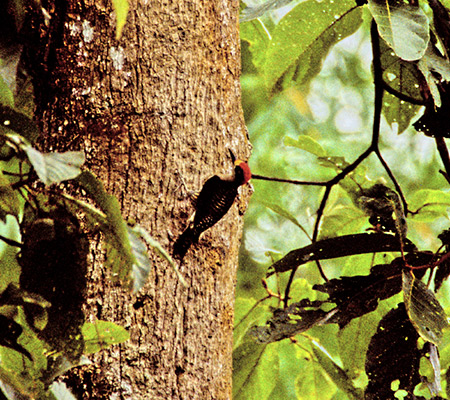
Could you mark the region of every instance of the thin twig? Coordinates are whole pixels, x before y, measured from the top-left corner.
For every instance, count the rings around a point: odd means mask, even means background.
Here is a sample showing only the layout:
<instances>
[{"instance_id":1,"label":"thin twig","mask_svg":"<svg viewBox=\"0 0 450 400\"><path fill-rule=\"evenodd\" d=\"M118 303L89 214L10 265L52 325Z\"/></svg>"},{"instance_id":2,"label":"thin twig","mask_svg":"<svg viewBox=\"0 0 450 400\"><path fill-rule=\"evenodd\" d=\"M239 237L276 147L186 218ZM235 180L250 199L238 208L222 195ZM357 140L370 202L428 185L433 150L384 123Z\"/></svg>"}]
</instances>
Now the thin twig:
<instances>
[{"instance_id":1,"label":"thin twig","mask_svg":"<svg viewBox=\"0 0 450 400\"><path fill-rule=\"evenodd\" d=\"M4 237L3 235L0 235L0 240L1 240L7 244L11 246L22 248L23 246L23 244L12 239Z\"/></svg>"},{"instance_id":2,"label":"thin twig","mask_svg":"<svg viewBox=\"0 0 450 400\"><path fill-rule=\"evenodd\" d=\"M323 186L327 186L327 182L306 181L295 180L279 178L262 176L263 175L252 174L252 179L264 180L269 181L287 183L299 185Z\"/></svg>"}]
</instances>

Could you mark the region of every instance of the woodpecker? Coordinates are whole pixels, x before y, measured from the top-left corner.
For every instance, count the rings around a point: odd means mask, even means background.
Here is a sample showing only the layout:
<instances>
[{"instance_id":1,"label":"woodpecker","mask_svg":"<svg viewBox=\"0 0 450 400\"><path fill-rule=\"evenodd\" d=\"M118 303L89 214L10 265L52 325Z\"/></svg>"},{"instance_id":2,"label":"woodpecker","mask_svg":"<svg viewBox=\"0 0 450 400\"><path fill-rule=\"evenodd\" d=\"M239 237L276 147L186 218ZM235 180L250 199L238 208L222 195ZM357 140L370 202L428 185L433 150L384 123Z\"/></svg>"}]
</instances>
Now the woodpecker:
<instances>
[{"instance_id":1,"label":"woodpecker","mask_svg":"<svg viewBox=\"0 0 450 400\"><path fill-rule=\"evenodd\" d=\"M226 177L222 177L215 175L206 181L198 195L194 201L195 205L195 213L189 225L176 241L174 245L173 252L174 257L182 260L191 245L197 242L201 233L208 229L222 219L231 207L238 193L238 188L242 185L248 183L251 178L250 168L246 162L237 159L234 163L235 167L234 172L231 176Z\"/></svg>"}]
</instances>

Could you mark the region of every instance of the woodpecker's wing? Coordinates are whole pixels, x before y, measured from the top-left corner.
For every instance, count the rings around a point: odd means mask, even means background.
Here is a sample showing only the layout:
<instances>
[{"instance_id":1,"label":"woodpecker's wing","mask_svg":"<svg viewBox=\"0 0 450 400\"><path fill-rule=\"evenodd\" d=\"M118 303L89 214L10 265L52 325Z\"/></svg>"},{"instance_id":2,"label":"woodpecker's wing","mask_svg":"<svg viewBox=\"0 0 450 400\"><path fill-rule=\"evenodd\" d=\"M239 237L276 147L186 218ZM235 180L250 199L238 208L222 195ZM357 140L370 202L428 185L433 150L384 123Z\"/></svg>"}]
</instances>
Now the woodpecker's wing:
<instances>
[{"instance_id":1,"label":"woodpecker's wing","mask_svg":"<svg viewBox=\"0 0 450 400\"><path fill-rule=\"evenodd\" d=\"M193 227L198 235L202 232L211 227L221 219L228 211L236 198L238 186L232 181L223 180L219 176L215 175L206 181L196 201L196 210L193 223Z\"/></svg>"}]
</instances>

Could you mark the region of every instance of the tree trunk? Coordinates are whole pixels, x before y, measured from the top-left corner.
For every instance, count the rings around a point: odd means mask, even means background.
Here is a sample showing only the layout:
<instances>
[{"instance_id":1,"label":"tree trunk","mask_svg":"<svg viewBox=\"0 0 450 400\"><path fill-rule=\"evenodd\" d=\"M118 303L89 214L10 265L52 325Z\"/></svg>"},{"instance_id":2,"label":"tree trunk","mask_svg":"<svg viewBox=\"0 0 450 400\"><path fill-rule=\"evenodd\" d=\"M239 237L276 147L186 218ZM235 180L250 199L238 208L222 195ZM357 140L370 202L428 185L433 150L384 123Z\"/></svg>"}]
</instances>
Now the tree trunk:
<instances>
[{"instance_id":1,"label":"tree trunk","mask_svg":"<svg viewBox=\"0 0 450 400\"><path fill-rule=\"evenodd\" d=\"M181 190L181 175L191 189L198 189L209 176L216 173L231 173L233 168L228 149L244 160L249 157L249 145L240 104L240 52L238 30L239 1L235 0L207 2L199 0L164 1L160 0L132 1L121 40L114 39L115 17L109 3L96 0L51 0L42 3L51 17L46 20L41 10L30 10L27 56L35 87L36 117L43 133L41 144L43 150L85 150L87 165L104 183L107 190L118 197L124 217L136 220L169 251L186 224L192 206ZM79 388L83 399L231 399L231 363L234 290L242 218L249 192L245 187L238 201L224 219L206 233L197 245L189 250L180 269L188 284L188 289L182 285L168 264L150 253L153 263L148 284L136 295L110 280L110 273L102 266L103 254L94 246L86 307L87 318L110 320L129 328L131 339L124 344L102 352L93 358L94 365L79 371Z\"/></svg>"}]
</instances>

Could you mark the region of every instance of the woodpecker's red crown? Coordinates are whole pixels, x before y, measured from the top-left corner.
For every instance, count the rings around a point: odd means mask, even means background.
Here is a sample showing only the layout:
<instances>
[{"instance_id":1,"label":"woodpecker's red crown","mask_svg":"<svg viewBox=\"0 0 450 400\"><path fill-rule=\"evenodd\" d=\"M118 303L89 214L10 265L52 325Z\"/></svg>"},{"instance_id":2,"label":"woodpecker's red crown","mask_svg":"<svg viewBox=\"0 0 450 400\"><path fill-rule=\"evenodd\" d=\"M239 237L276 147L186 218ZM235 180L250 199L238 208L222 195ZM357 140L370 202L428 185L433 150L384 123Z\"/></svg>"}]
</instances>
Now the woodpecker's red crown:
<instances>
[{"instance_id":1,"label":"woodpecker's red crown","mask_svg":"<svg viewBox=\"0 0 450 400\"><path fill-rule=\"evenodd\" d=\"M240 160L236 160L235 163L236 169L235 167L236 176L242 180L242 181L241 185L245 184L249 182L251 178L251 172L249 166L246 162Z\"/></svg>"}]
</instances>

